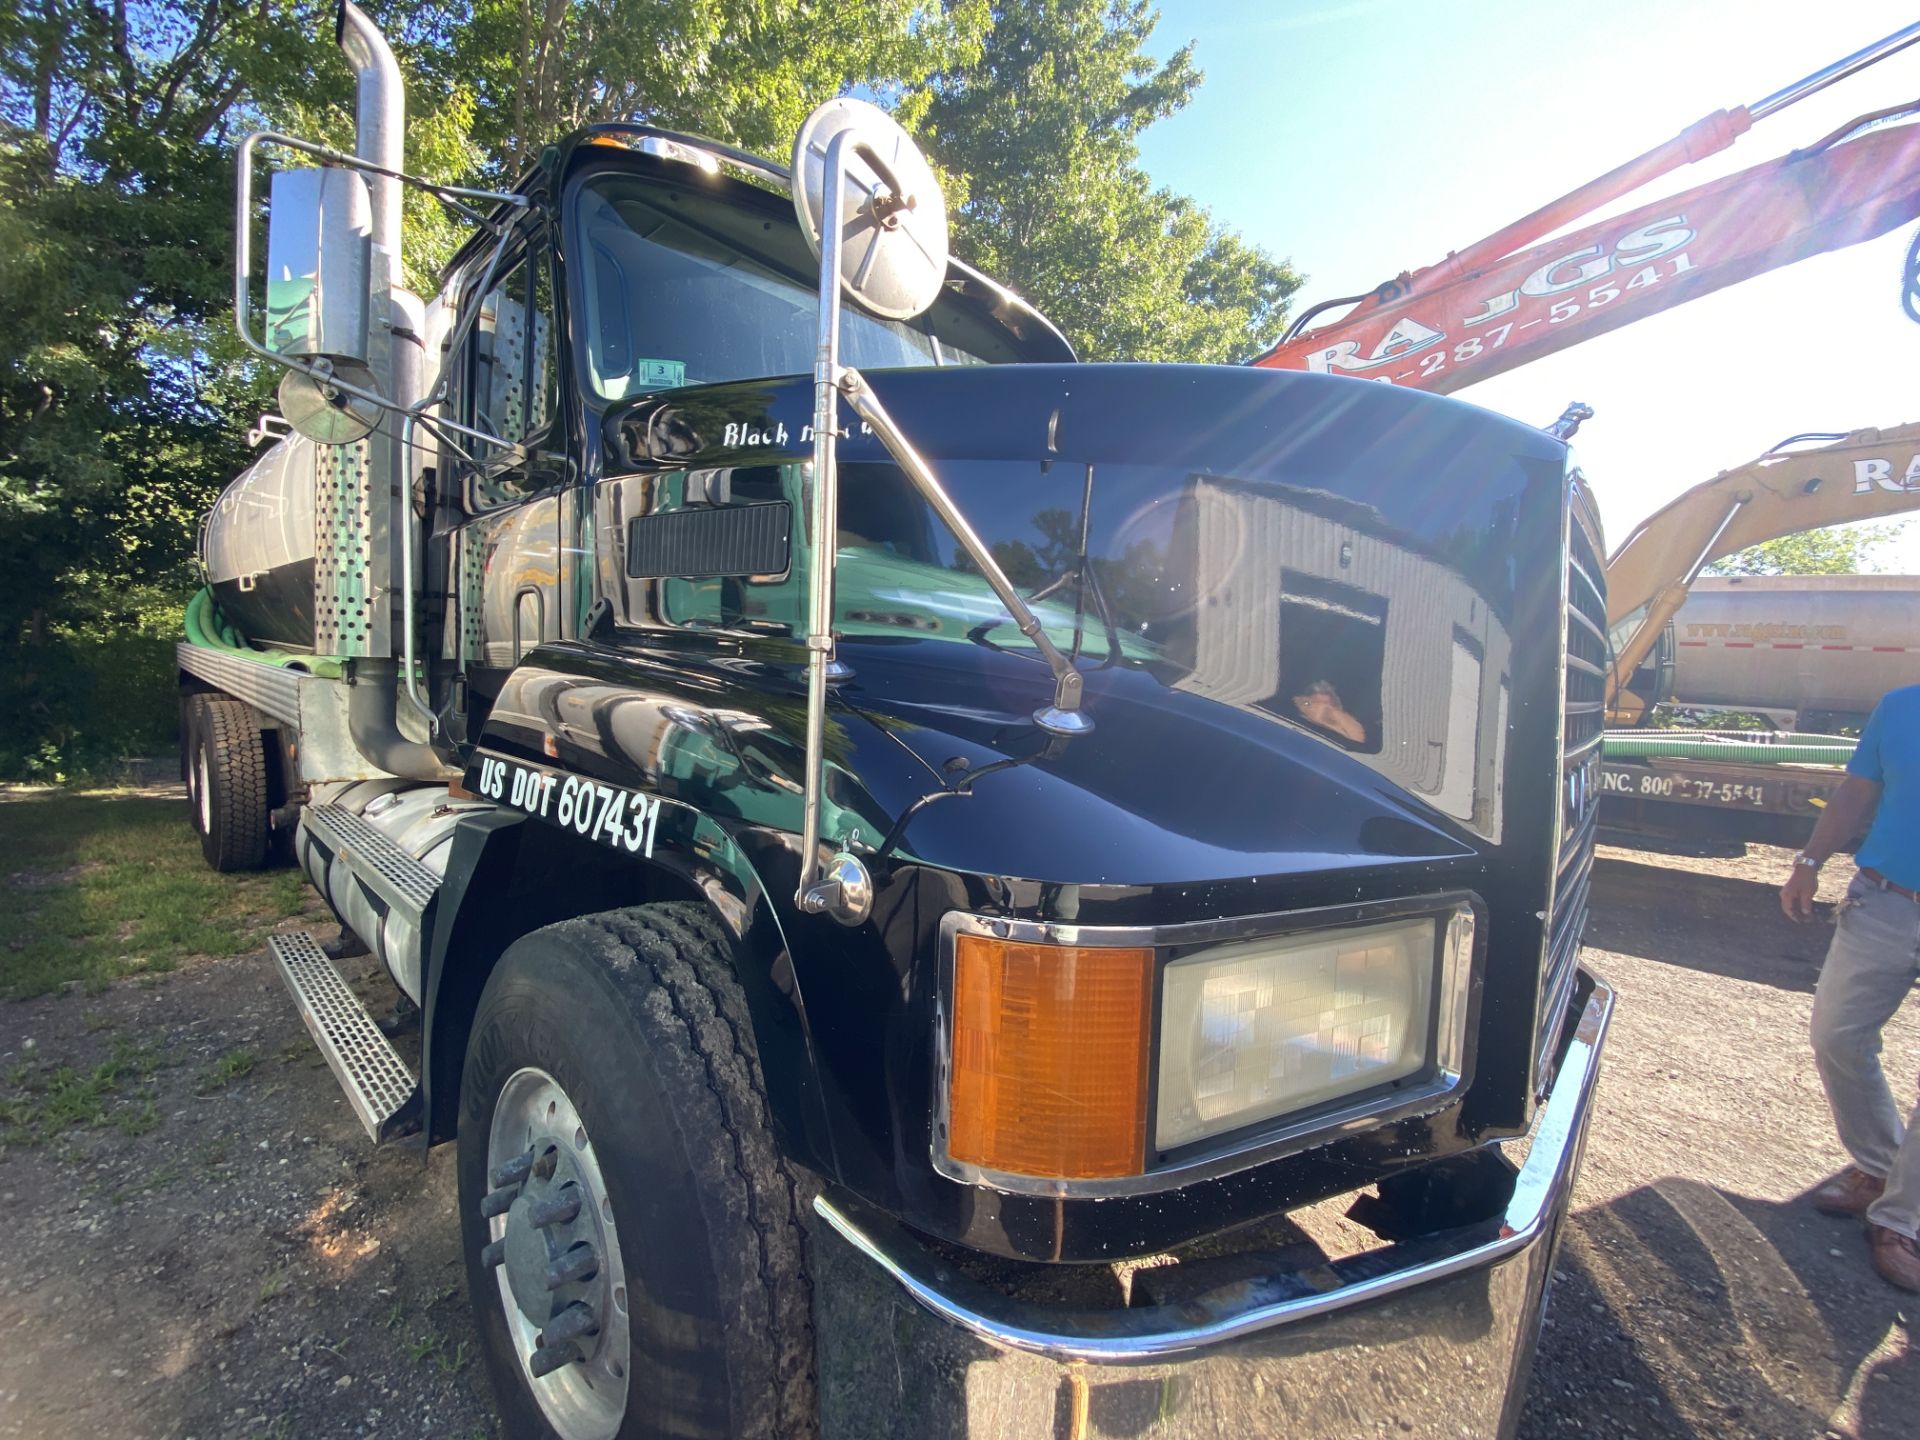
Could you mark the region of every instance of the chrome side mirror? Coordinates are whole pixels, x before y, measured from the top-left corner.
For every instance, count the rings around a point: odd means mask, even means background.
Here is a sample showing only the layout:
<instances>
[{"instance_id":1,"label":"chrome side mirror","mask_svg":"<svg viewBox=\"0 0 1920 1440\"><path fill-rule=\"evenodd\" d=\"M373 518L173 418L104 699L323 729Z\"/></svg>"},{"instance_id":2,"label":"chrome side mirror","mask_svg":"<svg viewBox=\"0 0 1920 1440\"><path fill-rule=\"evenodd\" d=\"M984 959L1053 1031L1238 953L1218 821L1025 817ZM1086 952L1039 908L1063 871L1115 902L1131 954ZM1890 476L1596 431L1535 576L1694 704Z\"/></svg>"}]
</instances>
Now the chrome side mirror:
<instances>
[{"instance_id":1,"label":"chrome side mirror","mask_svg":"<svg viewBox=\"0 0 1920 1440\"><path fill-rule=\"evenodd\" d=\"M1093 723L1081 710L1082 678L1070 659L1054 644L987 546L856 369L839 364L842 297L881 318L904 320L920 315L938 300L948 272L948 215L935 173L909 137L883 110L846 97L819 106L802 126L793 148L792 195L798 221L821 265L809 530L812 552L806 641L808 654L807 760L797 904L806 913L823 913L848 926L865 921L874 891L852 836L824 867L820 853L827 685L851 673L836 663L833 629L837 523L838 403L843 399L857 413L958 540L1020 628L1045 658L1055 679L1055 701L1034 713L1035 724L1048 735L1073 736L1089 733Z\"/></svg>"},{"instance_id":2,"label":"chrome side mirror","mask_svg":"<svg viewBox=\"0 0 1920 1440\"><path fill-rule=\"evenodd\" d=\"M801 229L821 263L813 454L808 526L812 557L809 586L807 752L801 844L803 862L795 901L807 913L827 913L844 925L861 924L872 906L872 885L864 863L853 853L854 838L823 867L820 853L827 685L851 673L836 663L832 628L837 529L837 410L842 386L856 377L839 364L840 318L843 293L876 316L904 320L920 314L937 300L948 266L947 211L936 178L910 138L888 114L863 101L843 97L826 103L811 113L794 142L791 194Z\"/></svg>"},{"instance_id":3,"label":"chrome side mirror","mask_svg":"<svg viewBox=\"0 0 1920 1440\"><path fill-rule=\"evenodd\" d=\"M375 389L371 359L372 253L371 200L366 182L355 172L331 166L280 171L272 177L268 241L265 344L272 353L310 368L290 370L280 383L280 408L290 424L308 438L327 444L351 443L372 431L378 407L328 383L333 378L367 392Z\"/></svg>"}]
</instances>

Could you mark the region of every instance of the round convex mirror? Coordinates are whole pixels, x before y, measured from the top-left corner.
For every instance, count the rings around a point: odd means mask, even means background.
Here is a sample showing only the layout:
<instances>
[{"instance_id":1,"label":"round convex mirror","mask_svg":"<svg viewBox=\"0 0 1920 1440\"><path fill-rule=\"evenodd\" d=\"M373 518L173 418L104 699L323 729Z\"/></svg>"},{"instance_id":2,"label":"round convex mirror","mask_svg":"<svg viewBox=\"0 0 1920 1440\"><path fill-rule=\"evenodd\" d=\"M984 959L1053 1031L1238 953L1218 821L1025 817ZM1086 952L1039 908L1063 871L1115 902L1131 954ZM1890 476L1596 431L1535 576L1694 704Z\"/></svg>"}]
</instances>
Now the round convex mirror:
<instances>
[{"instance_id":1,"label":"round convex mirror","mask_svg":"<svg viewBox=\"0 0 1920 1440\"><path fill-rule=\"evenodd\" d=\"M931 167L906 132L890 116L869 102L843 97L819 106L801 127L794 146L792 186L796 212L816 257L821 249L829 150L837 136L847 136L840 148L845 175L841 201L839 270L846 292L862 308L881 318L904 320L921 314L934 302L945 279L949 255L947 217L943 197Z\"/></svg>"},{"instance_id":2,"label":"round convex mirror","mask_svg":"<svg viewBox=\"0 0 1920 1440\"><path fill-rule=\"evenodd\" d=\"M354 443L372 432L378 420L379 408L371 402L341 392L300 371L290 371L283 376L278 389L280 412L298 434L322 444L339 445ZM370 389L373 377L361 367L342 367L341 378Z\"/></svg>"}]
</instances>

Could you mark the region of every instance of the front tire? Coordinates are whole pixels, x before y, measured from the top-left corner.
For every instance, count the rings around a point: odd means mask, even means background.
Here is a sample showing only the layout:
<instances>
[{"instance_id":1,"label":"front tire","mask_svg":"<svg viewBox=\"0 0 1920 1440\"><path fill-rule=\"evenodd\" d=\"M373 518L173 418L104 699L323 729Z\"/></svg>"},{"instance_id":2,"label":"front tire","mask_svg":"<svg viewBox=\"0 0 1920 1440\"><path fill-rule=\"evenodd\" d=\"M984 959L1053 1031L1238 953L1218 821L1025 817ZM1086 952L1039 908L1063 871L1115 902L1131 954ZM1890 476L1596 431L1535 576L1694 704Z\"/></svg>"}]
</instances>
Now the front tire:
<instances>
[{"instance_id":1,"label":"front tire","mask_svg":"<svg viewBox=\"0 0 1920 1440\"><path fill-rule=\"evenodd\" d=\"M651 905L565 922L522 937L500 959L478 1003L463 1076L458 1133L460 1212L470 1288L485 1357L508 1433L581 1440L709 1434L744 1440L797 1440L817 1432L810 1286L803 1247L801 1188L774 1143L744 999L730 970L726 937L701 905ZM556 1365L540 1339L561 1332L579 1356ZM555 1277L585 1268L591 1246L594 1275L555 1284Z\"/></svg>"}]
</instances>

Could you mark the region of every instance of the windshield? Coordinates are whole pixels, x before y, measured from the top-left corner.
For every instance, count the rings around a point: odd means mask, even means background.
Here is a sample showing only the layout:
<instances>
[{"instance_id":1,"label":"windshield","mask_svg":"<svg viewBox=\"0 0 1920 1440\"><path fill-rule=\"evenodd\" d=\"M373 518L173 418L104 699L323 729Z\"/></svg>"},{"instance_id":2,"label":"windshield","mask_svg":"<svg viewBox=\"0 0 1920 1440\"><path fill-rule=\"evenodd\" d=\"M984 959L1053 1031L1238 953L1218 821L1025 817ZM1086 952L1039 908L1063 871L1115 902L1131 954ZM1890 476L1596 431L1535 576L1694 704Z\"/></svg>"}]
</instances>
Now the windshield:
<instances>
[{"instance_id":1,"label":"windshield","mask_svg":"<svg viewBox=\"0 0 1920 1440\"><path fill-rule=\"evenodd\" d=\"M626 174L602 174L590 180L579 195L579 241L584 264L586 376L598 397L609 402L676 386L810 373L817 341L817 266L788 204L780 197L742 186L711 195L694 186ZM841 355L845 364L874 369L951 364L977 364L1018 359L1013 337L945 296L926 315L909 322L884 321L849 307L843 309Z\"/></svg>"}]
</instances>

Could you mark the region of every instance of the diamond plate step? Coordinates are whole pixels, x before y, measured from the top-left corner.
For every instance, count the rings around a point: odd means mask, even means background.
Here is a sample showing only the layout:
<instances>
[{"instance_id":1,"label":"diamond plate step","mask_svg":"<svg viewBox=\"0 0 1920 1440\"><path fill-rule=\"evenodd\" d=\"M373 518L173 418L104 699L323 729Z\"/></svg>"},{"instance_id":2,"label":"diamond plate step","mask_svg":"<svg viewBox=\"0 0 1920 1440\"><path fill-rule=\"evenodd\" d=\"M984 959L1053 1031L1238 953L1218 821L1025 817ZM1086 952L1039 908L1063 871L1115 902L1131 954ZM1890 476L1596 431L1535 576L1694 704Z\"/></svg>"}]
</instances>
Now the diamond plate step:
<instances>
[{"instance_id":1,"label":"diamond plate step","mask_svg":"<svg viewBox=\"0 0 1920 1440\"><path fill-rule=\"evenodd\" d=\"M269 952L295 1000L304 1021L364 1127L376 1144L419 1128L420 1090L414 1075L381 1032L319 944L309 933L298 932L269 937Z\"/></svg>"},{"instance_id":2,"label":"diamond plate step","mask_svg":"<svg viewBox=\"0 0 1920 1440\"><path fill-rule=\"evenodd\" d=\"M407 853L357 813L335 804L308 806L302 813L302 824L319 841L346 863L352 874L391 906L396 906L418 918L429 905L441 884L441 877Z\"/></svg>"}]
</instances>

